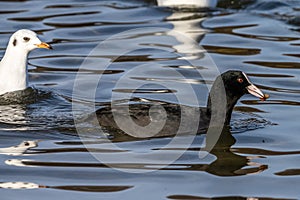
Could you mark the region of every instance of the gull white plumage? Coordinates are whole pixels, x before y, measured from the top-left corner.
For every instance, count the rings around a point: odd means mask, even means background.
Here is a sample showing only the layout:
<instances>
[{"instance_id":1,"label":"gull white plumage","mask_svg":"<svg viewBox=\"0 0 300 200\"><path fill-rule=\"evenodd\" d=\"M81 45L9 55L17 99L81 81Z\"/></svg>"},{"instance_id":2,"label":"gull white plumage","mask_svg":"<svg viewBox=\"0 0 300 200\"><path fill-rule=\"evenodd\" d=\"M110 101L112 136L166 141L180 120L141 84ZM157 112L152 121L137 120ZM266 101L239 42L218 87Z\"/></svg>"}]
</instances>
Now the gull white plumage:
<instances>
[{"instance_id":1,"label":"gull white plumage","mask_svg":"<svg viewBox=\"0 0 300 200\"><path fill-rule=\"evenodd\" d=\"M0 63L0 95L10 92L27 89L28 85L28 78L27 63L27 59L29 52L37 48L41 48L52 49L50 45L44 42L41 42L36 33L30 30L25 29L21 29L16 32L11 36L9 41L4 55Z\"/></svg>"},{"instance_id":2,"label":"gull white plumage","mask_svg":"<svg viewBox=\"0 0 300 200\"><path fill-rule=\"evenodd\" d=\"M219 0L157 0L158 6L179 7L181 6L198 7L202 8L205 7L215 7L217 5L218 1Z\"/></svg>"}]
</instances>

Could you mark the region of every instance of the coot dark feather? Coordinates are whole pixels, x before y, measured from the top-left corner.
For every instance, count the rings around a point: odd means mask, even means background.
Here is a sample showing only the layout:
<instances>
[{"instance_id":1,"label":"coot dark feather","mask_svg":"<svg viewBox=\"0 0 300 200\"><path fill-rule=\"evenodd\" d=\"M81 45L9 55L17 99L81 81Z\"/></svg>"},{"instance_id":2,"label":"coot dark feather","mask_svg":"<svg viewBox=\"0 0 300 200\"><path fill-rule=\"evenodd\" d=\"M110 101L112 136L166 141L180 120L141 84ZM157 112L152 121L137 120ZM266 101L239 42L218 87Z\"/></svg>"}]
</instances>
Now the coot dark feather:
<instances>
[{"instance_id":1,"label":"coot dark feather","mask_svg":"<svg viewBox=\"0 0 300 200\"><path fill-rule=\"evenodd\" d=\"M210 126L228 126L230 122L232 112L235 105L240 98L245 94L249 93L259 98L264 99L266 96L254 85L250 81L244 72L230 70L217 77L211 89L208 100L207 107L203 108L181 105L158 101L142 102L138 104L124 105L115 105L102 108L96 111L97 117L100 125L112 134L126 134L139 138L156 137L171 136L177 134L202 133ZM160 127L161 123L164 125Z\"/></svg>"}]
</instances>

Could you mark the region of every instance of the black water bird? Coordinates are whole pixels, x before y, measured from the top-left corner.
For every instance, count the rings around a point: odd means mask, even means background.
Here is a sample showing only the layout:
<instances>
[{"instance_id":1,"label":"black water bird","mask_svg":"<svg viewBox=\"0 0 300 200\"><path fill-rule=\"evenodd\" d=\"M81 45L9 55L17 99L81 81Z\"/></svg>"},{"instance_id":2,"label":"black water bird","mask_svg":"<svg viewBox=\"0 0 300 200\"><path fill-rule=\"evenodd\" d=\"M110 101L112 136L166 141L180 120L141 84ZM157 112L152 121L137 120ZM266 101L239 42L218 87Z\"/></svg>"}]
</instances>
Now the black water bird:
<instances>
[{"instance_id":1,"label":"black water bird","mask_svg":"<svg viewBox=\"0 0 300 200\"><path fill-rule=\"evenodd\" d=\"M170 103L158 101L151 101L138 104L122 105L123 104L117 105L111 104L96 111L97 118L101 127L110 133L115 134L123 134L125 133L136 138L160 137L167 136L171 136L177 134L204 133L209 126L229 126L232 112L235 105L242 96L249 93L263 100L269 97L267 94L263 94L261 90L256 87L249 79L243 71L230 70L218 76L214 82L210 92L207 104L207 107L195 107Z\"/></svg>"}]
</instances>

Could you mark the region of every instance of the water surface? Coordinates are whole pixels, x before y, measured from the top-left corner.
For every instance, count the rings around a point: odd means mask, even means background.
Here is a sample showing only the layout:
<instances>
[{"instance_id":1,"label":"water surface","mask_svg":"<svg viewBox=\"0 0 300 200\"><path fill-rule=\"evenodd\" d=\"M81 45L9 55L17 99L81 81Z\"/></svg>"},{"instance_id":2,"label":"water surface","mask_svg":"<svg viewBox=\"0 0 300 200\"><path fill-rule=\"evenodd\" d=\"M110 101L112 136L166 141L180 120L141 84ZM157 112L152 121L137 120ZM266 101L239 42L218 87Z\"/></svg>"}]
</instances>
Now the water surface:
<instances>
[{"instance_id":1,"label":"water surface","mask_svg":"<svg viewBox=\"0 0 300 200\"><path fill-rule=\"evenodd\" d=\"M216 9L174 9L159 7L152 1L82 1L78 0L56 1L33 1L0 1L0 54L4 53L9 36L18 29L27 28L36 31L44 41L48 42L54 47L54 51L36 50L29 55L29 72L31 85L47 94L33 103L0 105L0 168L2 175L0 185L2 196L6 199L156 199L296 199L300 197L298 187L300 183L299 152L299 82L299 19L300 1L220 1ZM132 97L172 102L176 102L176 95L183 95L185 104L194 104L189 101L190 94L183 89L189 85L198 90L197 97L201 105L205 106L209 87L214 79L214 75L211 71L211 62L206 61L209 54L221 73L232 68L243 70L258 87L271 96L269 100L262 102L249 95L244 96L237 105L232 118L232 131L223 133L221 142L204 158L199 158L199 152L205 145L205 135L197 135L186 151L182 145L166 148L173 138L160 138L133 141L124 136L110 139L119 149L114 149L103 139L103 135L95 134L90 124L83 124L87 134L83 138L84 144L74 128L73 115L82 116L94 110L89 105L94 102L97 108L110 103L112 95L118 100L133 92ZM79 73L85 80L96 80L101 76L100 84L96 88L95 98L91 99L84 95L73 96L73 83ZM164 155L171 155L184 151L183 155L170 165L162 166L164 158L142 162L134 162L126 157L130 153L139 153L142 157L159 151ZM191 43L177 36L176 32L193 39L209 53L208 55L198 48L191 48ZM105 48L95 52L86 67L82 65L95 47L107 40ZM72 110L72 100L86 109ZM93 155L105 156L105 162L95 159ZM126 81L121 85L115 85L124 76ZM121 54L122 50L129 48L135 50ZM144 85L138 90L134 90L137 84ZM168 89L160 84L169 82ZM190 136L186 136L181 139L188 142ZM95 89L88 88L86 95ZM119 34L128 30L130 34Z\"/></svg>"}]
</instances>

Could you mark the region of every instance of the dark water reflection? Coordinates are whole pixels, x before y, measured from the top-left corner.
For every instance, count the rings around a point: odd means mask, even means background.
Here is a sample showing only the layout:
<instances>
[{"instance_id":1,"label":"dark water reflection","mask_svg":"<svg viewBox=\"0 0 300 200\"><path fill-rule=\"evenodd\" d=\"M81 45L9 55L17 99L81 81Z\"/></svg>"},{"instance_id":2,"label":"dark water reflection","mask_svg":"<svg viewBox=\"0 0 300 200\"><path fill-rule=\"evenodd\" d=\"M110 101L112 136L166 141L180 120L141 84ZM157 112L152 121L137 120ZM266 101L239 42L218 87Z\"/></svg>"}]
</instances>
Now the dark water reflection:
<instances>
[{"instance_id":1,"label":"dark water reflection","mask_svg":"<svg viewBox=\"0 0 300 200\"><path fill-rule=\"evenodd\" d=\"M29 55L29 66L30 83L43 95L35 94L34 102L19 104L15 102L0 106L0 160L1 180L0 185L2 196L8 199L141 199L296 199L300 197L298 187L300 183L299 156L299 88L299 1L234 1L220 0L217 8L207 9L174 9L157 7L155 1L90 1L70 0L62 2L56 1L0 1L0 50L3 55L9 34L20 28L29 28L39 33L42 39L54 46L54 51L36 50ZM209 54L221 72L231 69L244 70L256 85L272 97L263 102L246 95L238 103L233 114L231 130L224 131L216 146L209 152L205 151L205 141L210 139L204 135L182 137L182 141L191 139L192 143L188 148L182 144L168 148L172 138L158 138L139 140L124 136L111 137L109 142L101 135L94 133L94 124L81 124L87 132L81 141L74 126L73 115L83 117L94 110L89 105L94 101L97 108L109 104L113 93L121 103L129 93L132 99L148 99L171 102L177 102L176 95L182 95L186 104L191 104L190 95L184 88L189 85L198 90L197 97L201 105L205 107L208 90L215 77L212 68L212 63L207 61L208 55L188 40L178 37L177 31L200 44ZM84 95L73 96L73 83L78 74L83 75L84 80L95 80L101 76L101 80L93 100ZM144 162L134 162L127 156L133 153L145 157L161 151L162 157ZM108 39L107 46L86 59L92 49ZM180 152L184 152L177 160L165 166L164 160ZM121 34L119 38L111 37L124 31L129 31L140 28L135 34ZM121 50L131 47L135 50L120 55ZM72 101L83 106L76 110L72 109ZM123 76L127 78L125 84L115 85ZM96 160L97 155L105 156L105 160ZM142 70L132 71L139 66L143 66ZM88 95L93 88L86 87ZM144 85L137 89L136 83ZM87 61L88 65L82 66L83 61ZM201 158L203 152L208 154ZM167 82L170 87L163 86Z\"/></svg>"},{"instance_id":2,"label":"dark water reflection","mask_svg":"<svg viewBox=\"0 0 300 200\"><path fill-rule=\"evenodd\" d=\"M185 161L188 163L174 163L164 168L160 169L161 165L160 163L142 164L144 163L110 163L109 165L115 168L120 169L124 168L129 169L154 170L152 169L169 170L201 171L205 171L211 174L219 176L237 176L261 172L267 168L267 166L253 163L250 160L254 158L239 155L236 153L253 154L256 150L258 155L283 155L299 154L299 152L275 152L271 151L267 154L262 149L260 153L259 150L250 148L248 149L231 149L231 147L236 141L229 130L225 130L215 146L210 152L216 159L209 164L202 163L189 163L189 159ZM20 166L61 167L79 167L108 168L107 163L102 163L60 162L51 162L53 161L43 162L23 159L25 160L11 159L13 160L5 160L6 164ZM62 154L67 153L80 152L107 153L114 154L131 151L129 150L124 150L97 148L80 148L77 143L75 148L70 147L66 148L38 149L33 149L26 154L32 155L49 154L58 153ZM187 151L194 154L200 151L200 148L189 148ZM164 148L163 151L176 151L180 150L179 148L169 149ZM242 168L248 166L252 168L242 169ZM156 151L160 149L152 149L152 151ZM208 135L207 140L210 139ZM95 145L96 141L92 144ZM253 166L257 165L257 167Z\"/></svg>"},{"instance_id":3,"label":"dark water reflection","mask_svg":"<svg viewBox=\"0 0 300 200\"><path fill-rule=\"evenodd\" d=\"M186 195L172 195L167 197L170 199L177 200L210 200L229 200L233 199L237 200L241 200L253 199L266 200L287 200L289 199L281 198L277 198L259 197L251 197L233 196L227 196L215 197L211 198L207 197L194 196Z\"/></svg>"}]
</instances>

